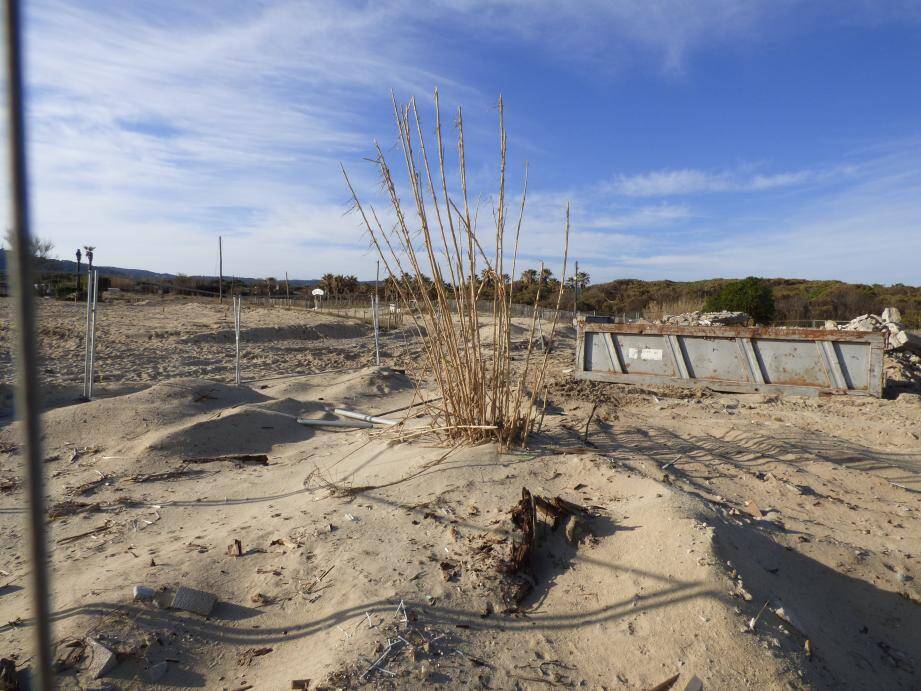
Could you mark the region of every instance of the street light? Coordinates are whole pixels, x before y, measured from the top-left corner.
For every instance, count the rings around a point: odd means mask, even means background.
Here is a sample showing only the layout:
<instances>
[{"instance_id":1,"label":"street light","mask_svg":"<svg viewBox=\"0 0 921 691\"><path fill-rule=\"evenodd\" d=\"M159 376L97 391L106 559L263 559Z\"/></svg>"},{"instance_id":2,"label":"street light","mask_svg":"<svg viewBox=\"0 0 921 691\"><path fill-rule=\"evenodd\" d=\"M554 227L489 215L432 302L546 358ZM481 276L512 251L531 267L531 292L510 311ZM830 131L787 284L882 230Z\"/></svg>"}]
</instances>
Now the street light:
<instances>
[{"instance_id":1,"label":"street light","mask_svg":"<svg viewBox=\"0 0 921 691\"><path fill-rule=\"evenodd\" d=\"M77 265L76 268L76 287L75 302L79 302L80 283L81 285L80 276L80 272L82 253L79 247L75 252Z\"/></svg>"}]
</instances>

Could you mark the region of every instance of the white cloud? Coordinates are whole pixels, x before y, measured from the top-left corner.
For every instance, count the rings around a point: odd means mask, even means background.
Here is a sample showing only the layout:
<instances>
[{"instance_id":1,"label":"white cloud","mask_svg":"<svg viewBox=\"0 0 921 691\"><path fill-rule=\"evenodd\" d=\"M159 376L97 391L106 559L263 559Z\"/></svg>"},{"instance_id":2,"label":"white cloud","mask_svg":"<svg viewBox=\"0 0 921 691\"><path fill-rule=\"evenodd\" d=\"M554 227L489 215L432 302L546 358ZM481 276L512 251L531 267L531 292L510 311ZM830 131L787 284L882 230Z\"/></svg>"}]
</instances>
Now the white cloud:
<instances>
[{"instance_id":1,"label":"white cloud","mask_svg":"<svg viewBox=\"0 0 921 691\"><path fill-rule=\"evenodd\" d=\"M842 180L857 171L855 166L841 166L826 170L802 170L768 174L755 174L742 170L724 171L714 173L691 168L662 170L632 175L621 175L609 183L602 185L602 190L630 197L664 197L726 192L746 192L763 191L788 187L798 187Z\"/></svg>"}]
</instances>

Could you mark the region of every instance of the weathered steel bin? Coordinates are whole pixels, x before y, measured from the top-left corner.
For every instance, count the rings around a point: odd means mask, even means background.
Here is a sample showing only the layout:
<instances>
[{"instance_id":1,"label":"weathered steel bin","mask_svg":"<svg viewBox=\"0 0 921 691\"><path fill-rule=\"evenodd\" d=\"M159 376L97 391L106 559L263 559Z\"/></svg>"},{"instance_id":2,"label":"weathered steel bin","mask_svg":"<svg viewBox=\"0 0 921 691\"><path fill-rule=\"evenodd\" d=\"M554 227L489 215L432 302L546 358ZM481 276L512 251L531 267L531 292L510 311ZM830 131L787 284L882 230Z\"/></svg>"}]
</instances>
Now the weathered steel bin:
<instances>
[{"instance_id":1,"label":"weathered steel bin","mask_svg":"<svg viewBox=\"0 0 921 691\"><path fill-rule=\"evenodd\" d=\"M577 320L576 378L591 380L638 384L674 385L743 393L772 392L795 395L812 395L823 393L882 396L884 336L880 333L796 328L759 327L717 327L611 323L608 318L582 317Z\"/></svg>"}]
</instances>

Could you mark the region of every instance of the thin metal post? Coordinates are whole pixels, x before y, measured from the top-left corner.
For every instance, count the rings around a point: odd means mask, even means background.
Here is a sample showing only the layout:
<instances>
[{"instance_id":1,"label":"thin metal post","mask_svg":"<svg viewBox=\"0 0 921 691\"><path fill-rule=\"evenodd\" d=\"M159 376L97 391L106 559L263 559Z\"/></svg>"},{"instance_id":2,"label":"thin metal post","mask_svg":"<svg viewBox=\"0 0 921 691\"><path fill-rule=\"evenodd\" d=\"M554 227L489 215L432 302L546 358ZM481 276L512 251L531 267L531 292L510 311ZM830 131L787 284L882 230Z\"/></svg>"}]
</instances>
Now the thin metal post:
<instances>
[{"instance_id":1,"label":"thin metal post","mask_svg":"<svg viewBox=\"0 0 921 691\"><path fill-rule=\"evenodd\" d=\"M375 353L376 367L381 365L380 356L379 320L379 305L377 296L375 294L372 298L373 324L374 331Z\"/></svg>"},{"instance_id":2,"label":"thin metal post","mask_svg":"<svg viewBox=\"0 0 921 691\"><path fill-rule=\"evenodd\" d=\"M241 306L242 300L241 296L234 296L234 303L235 331L235 382L236 386L241 386L240 352L240 339L241 317Z\"/></svg>"},{"instance_id":3,"label":"thin metal post","mask_svg":"<svg viewBox=\"0 0 921 691\"><path fill-rule=\"evenodd\" d=\"M16 415L22 422L24 451L27 471L27 512L29 523L31 574L36 660L33 688L48 691L52 688L52 655L50 613L50 583L46 537L44 471L42 460L40 420L40 389L38 379L38 346L35 331L35 317L29 212L26 140L24 112L20 4L17 0L7 0L5 16L7 104L12 223L12 249L15 260L11 265L15 299L17 384L16 389Z\"/></svg>"},{"instance_id":4,"label":"thin metal post","mask_svg":"<svg viewBox=\"0 0 921 691\"><path fill-rule=\"evenodd\" d=\"M222 238L223 237L219 236L219 304L223 304L223 279L222 256Z\"/></svg>"},{"instance_id":5,"label":"thin metal post","mask_svg":"<svg viewBox=\"0 0 921 691\"><path fill-rule=\"evenodd\" d=\"M84 373L83 399L89 400L90 363L91 335L92 301L93 297L93 272L88 270L87 275L87 288L86 305L85 328L85 350Z\"/></svg>"},{"instance_id":6,"label":"thin metal post","mask_svg":"<svg viewBox=\"0 0 921 691\"><path fill-rule=\"evenodd\" d=\"M96 318L97 311L98 289L98 270L94 270L92 277L92 308L90 332L89 373L87 398L92 400L94 378L95 350Z\"/></svg>"}]
</instances>

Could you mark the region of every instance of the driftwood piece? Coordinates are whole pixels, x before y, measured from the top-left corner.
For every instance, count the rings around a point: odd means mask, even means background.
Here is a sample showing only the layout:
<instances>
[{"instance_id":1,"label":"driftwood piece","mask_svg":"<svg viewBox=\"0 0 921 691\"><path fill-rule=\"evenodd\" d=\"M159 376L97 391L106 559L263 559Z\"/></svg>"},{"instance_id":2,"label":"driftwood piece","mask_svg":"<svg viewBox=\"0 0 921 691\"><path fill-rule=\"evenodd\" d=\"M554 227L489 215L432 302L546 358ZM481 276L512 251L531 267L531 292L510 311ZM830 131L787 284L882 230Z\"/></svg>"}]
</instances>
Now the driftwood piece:
<instances>
[{"instance_id":1,"label":"driftwood piece","mask_svg":"<svg viewBox=\"0 0 921 691\"><path fill-rule=\"evenodd\" d=\"M48 517L53 520L61 517L84 513L97 512L102 510L100 502L84 502L73 500L66 500L54 504L48 511Z\"/></svg>"},{"instance_id":2,"label":"driftwood piece","mask_svg":"<svg viewBox=\"0 0 921 691\"><path fill-rule=\"evenodd\" d=\"M512 548L511 557L507 568L510 573L516 573L530 570L532 552L535 538L534 519L534 506L531 493L526 488L522 488L522 498L511 511L511 521L520 533L516 538Z\"/></svg>"},{"instance_id":3,"label":"driftwood piece","mask_svg":"<svg viewBox=\"0 0 921 691\"><path fill-rule=\"evenodd\" d=\"M230 462L242 465L268 465L268 456L265 454L230 454L221 456L209 457L189 458L183 459L183 463L199 463Z\"/></svg>"}]
</instances>

